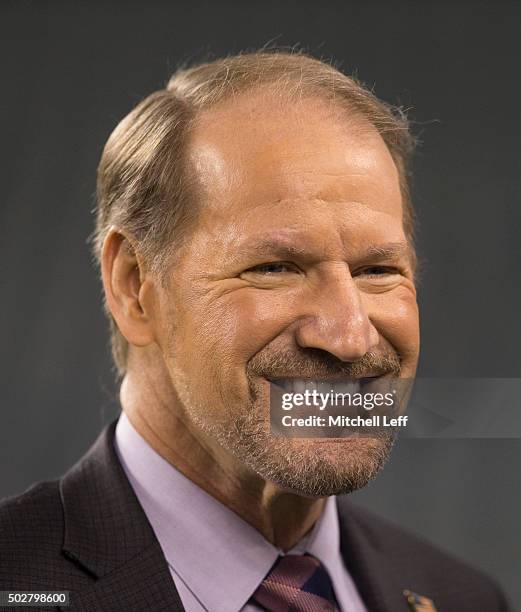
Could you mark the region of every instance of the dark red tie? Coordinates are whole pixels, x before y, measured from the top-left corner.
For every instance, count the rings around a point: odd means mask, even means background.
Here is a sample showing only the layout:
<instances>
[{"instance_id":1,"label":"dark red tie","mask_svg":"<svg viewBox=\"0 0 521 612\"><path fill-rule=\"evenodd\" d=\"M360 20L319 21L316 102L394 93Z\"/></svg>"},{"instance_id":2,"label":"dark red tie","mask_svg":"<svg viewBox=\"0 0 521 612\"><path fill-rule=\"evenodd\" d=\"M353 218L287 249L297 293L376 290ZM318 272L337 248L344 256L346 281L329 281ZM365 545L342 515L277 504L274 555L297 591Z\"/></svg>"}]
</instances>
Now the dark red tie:
<instances>
[{"instance_id":1,"label":"dark red tie","mask_svg":"<svg viewBox=\"0 0 521 612\"><path fill-rule=\"evenodd\" d=\"M252 600L270 612L338 612L338 608L329 576L319 561L313 556L307 555L287 555L278 558L271 570L252 596Z\"/></svg>"}]
</instances>

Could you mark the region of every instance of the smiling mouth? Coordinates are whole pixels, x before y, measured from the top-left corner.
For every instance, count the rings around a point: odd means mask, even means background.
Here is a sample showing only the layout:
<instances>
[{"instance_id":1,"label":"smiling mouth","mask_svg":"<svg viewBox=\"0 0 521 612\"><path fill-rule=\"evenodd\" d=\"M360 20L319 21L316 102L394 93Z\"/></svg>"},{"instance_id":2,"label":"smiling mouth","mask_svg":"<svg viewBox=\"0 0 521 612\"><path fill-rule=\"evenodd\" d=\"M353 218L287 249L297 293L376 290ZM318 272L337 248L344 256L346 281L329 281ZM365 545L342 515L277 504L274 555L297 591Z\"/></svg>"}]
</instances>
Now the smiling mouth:
<instances>
[{"instance_id":1,"label":"smiling mouth","mask_svg":"<svg viewBox=\"0 0 521 612\"><path fill-rule=\"evenodd\" d=\"M360 393L368 390L371 386L388 379L390 375L383 375L376 376L370 376L358 378L337 378L339 377L324 379L294 378L292 377L287 378L265 379L286 393L301 393L317 391L318 392L333 391L337 393Z\"/></svg>"}]
</instances>

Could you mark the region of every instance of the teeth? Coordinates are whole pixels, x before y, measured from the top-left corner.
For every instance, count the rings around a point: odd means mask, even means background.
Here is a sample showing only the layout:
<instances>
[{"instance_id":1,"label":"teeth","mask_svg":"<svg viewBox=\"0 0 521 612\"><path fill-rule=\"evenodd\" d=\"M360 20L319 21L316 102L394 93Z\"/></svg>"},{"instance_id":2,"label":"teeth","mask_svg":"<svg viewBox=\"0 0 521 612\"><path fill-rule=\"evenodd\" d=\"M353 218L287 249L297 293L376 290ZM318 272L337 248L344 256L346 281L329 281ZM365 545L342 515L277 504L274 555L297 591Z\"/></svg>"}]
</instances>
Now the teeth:
<instances>
[{"instance_id":1,"label":"teeth","mask_svg":"<svg viewBox=\"0 0 521 612\"><path fill-rule=\"evenodd\" d=\"M338 384L337 387L336 392L341 393L348 393L350 394L359 393L361 389L361 383L358 381L349 381Z\"/></svg>"},{"instance_id":2,"label":"teeth","mask_svg":"<svg viewBox=\"0 0 521 612\"><path fill-rule=\"evenodd\" d=\"M304 392L306 388L306 381L301 379L295 379L292 385L293 389L293 393L304 393Z\"/></svg>"},{"instance_id":3,"label":"teeth","mask_svg":"<svg viewBox=\"0 0 521 612\"><path fill-rule=\"evenodd\" d=\"M352 394L360 392L362 387L361 382L357 380L339 381L300 379L286 378L288 379L279 379L274 383L286 392L303 394L307 390L311 392L315 390L320 393L326 394L332 391L334 393Z\"/></svg>"}]
</instances>

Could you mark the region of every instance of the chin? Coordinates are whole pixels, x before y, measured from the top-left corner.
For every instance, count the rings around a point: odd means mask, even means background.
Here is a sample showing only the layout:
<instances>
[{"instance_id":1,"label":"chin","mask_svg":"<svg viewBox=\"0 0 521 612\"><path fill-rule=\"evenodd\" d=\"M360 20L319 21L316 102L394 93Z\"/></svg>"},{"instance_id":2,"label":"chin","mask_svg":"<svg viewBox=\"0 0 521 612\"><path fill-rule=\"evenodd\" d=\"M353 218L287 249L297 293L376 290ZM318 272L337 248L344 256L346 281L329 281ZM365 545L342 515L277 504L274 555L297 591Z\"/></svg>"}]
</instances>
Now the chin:
<instances>
[{"instance_id":1,"label":"chin","mask_svg":"<svg viewBox=\"0 0 521 612\"><path fill-rule=\"evenodd\" d=\"M372 437L341 439L324 439L274 440L272 444L267 444L261 449L251 449L248 457L242 457L251 469L264 479L270 481L286 491L309 497L322 497L349 493L364 487L377 475L384 465L392 448L393 440L391 436L379 438Z\"/></svg>"}]
</instances>

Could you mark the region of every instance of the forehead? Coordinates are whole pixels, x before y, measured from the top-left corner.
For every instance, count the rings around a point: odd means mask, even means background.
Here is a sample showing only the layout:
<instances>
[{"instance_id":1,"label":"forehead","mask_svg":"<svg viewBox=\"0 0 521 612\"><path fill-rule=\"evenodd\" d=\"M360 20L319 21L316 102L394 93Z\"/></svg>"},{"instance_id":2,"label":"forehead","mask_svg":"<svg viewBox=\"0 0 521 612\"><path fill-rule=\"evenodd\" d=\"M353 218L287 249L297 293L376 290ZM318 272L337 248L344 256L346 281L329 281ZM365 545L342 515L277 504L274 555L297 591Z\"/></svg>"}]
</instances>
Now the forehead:
<instances>
[{"instance_id":1,"label":"forehead","mask_svg":"<svg viewBox=\"0 0 521 612\"><path fill-rule=\"evenodd\" d=\"M391 217L401 225L402 201L397 170L384 141L366 119L320 98L309 98L295 101L261 91L243 94L204 113L198 118L189 143L189 162L204 206L200 216L210 223L220 224L246 222L284 225L299 216L313 217L315 223L324 220L353 221L361 215L374 220L375 215ZM357 214L348 214L356 209Z\"/></svg>"}]
</instances>

